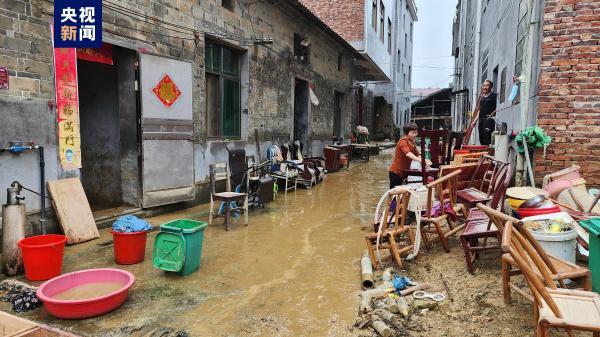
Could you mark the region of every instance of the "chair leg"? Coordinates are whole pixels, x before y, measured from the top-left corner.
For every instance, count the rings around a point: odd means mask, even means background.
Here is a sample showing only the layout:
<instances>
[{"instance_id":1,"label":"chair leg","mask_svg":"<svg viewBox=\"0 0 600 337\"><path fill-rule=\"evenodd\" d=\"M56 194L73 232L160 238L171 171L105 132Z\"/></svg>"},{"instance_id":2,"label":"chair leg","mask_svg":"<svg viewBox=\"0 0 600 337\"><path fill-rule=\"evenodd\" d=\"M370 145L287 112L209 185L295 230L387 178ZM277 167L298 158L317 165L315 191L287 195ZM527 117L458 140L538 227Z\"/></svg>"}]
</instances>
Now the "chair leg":
<instances>
[{"instance_id":1,"label":"chair leg","mask_svg":"<svg viewBox=\"0 0 600 337\"><path fill-rule=\"evenodd\" d=\"M593 332L593 337L600 337L600 332L596 331L597 332Z\"/></svg>"},{"instance_id":2,"label":"chair leg","mask_svg":"<svg viewBox=\"0 0 600 337\"><path fill-rule=\"evenodd\" d=\"M428 232L423 228L425 227L421 227L421 236L426 249L431 249L432 246L428 236Z\"/></svg>"},{"instance_id":3,"label":"chair leg","mask_svg":"<svg viewBox=\"0 0 600 337\"><path fill-rule=\"evenodd\" d=\"M228 231L228 226L230 215L230 207L228 199L226 202L225 200L225 223L226 231Z\"/></svg>"},{"instance_id":4,"label":"chair leg","mask_svg":"<svg viewBox=\"0 0 600 337\"><path fill-rule=\"evenodd\" d=\"M504 258L501 258L502 281L502 285L504 301L505 305L509 304L511 300L510 279L510 271L511 267L509 263Z\"/></svg>"},{"instance_id":5,"label":"chair leg","mask_svg":"<svg viewBox=\"0 0 600 337\"><path fill-rule=\"evenodd\" d=\"M208 220L209 226L212 224L213 212L214 201L213 200L212 194L211 193L210 201L209 218L209 222Z\"/></svg>"},{"instance_id":6,"label":"chair leg","mask_svg":"<svg viewBox=\"0 0 600 337\"><path fill-rule=\"evenodd\" d=\"M397 243L393 235L389 233L389 238L391 250L391 253L395 262L400 269L402 268L402 262L399 251L398 250Z\"/></svg>"},{"instance_id":7,"label":"chair leg","mask_svg":"<svg viewBox=\"0 0 600 337\"><path fill-rule=\"evenodd\" d=\"M375 270L377 270L379 269L379 265L374 253L374 248L369 238L365 238L369 255L371 260L371 262Z\"/></svg>"},{"instance_id":8,"label":"chair leg","mask_svg":"<svg viewBox=\"0 0 600 337\"><path fill-rule=\"evenodd\" d=\"M582 282L582 286L585 291L591 291L592 289L591 281L591 277L589 273L587 274L589 275L584 276L581 281ZM600 336L593 335L595 336L593 337L600 337ZM600 334L600 333L596 332L594 333L596 334Z\"/></svg>"},{"instance_id":9,"label":"chair leg","mask_svg":"<svg viewBox=\"0 0 600 337\"><path fill-rule=\"evenodd\" d=\"M448 241L441 227L441 223L436 221L437 222L434 222L436 230L444 249L446 253L450 252L450 249Z\"/></svg>"},{"instance_id":10,"label":"chair leg","mask_svg":"<svg viewBox=\"0 0 600 337\"><path fill-rule=\"evenodd\" d=\"M245 225L248 226L249 207L248 202L248 196L246 196L244 200L244 211Z\"/></svg>"},{"instance_id":11,"label":"chair leg","mask_svg":"<svg viewBox=\"0 0 600 337\"><path fill-rule=\"evenodd\" d=\"M468 240L463 236L461 234L460 239L464 251L464 255L467 267L469 273L474 274L473 260L472 257L470 249Z\"/></svg>"}]
</instances>

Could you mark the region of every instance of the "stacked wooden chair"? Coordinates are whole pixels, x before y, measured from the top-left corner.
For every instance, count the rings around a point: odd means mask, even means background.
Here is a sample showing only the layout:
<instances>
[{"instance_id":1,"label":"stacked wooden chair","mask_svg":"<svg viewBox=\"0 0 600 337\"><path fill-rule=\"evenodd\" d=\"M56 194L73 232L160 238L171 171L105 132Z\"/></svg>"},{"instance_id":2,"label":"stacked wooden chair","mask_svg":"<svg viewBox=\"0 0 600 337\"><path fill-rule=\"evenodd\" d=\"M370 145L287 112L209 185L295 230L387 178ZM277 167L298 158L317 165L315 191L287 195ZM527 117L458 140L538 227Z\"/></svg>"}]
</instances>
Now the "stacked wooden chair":
<instances>
[{"instance_id":1,"label":"stacked wooden chair","mask_svg":"<svg viewBox=\"0 0 600 337\"><path fill-rule=\"evenodd\" d=\"M504 226L502 244L502 249L511 260L520 270L526 279L532 294L533 306L533 317L536 328L535 337L545 337L549 336L548 330L552 328L565 330L570 337L575 337L573 330L592 332L594 337L600 337L600 295L596 292L565 289L558 289L555 283L557 280L555 271L551 270L545 254L541 254L535 244L526 235L527 231L520 228L511 221L507 221Z\"/></svg>"},{"instance_id":2,"label":"stacked wooden chair","mask_svg":"<svg viewBox=\"0 0 600 337\"><path fill-rule=\"evenodd\" d=\"M569 262L547 253L544 250L537 241L527 229L523 227L523 223L519 220L504 214L499 211L479 203L477 207L483 211L498 229L502 234L505 230L505 223L510 222L513 226L528 243L534 249L528 255L527 259L528 263L538 259L543 262L550 274L552 280L557 282L563 287L565 287L564 280L570 279L580 282L584 290L591 290L591 278L589 269ZM530 301L534 301L534 298L516 285L511 282L511 277L522 273L519 265L511 254L502 254L502 282L504 301L507 305L511 299L511 289L515 291ZM534 273L538 278L542 276L542 272L536 267L532 266Z\"/></svg>"},{"instance_id":3,"label":"stacked wooden chair","mask_svg":"<svg viewBox=\"0 0 600 337\"><path fill-rule=\"evenodd\" d=\"M465 228L463 232L460 236L460 240L463 248L468 271L472 274L475 272L474 263L479 257L479 251L498 249L500 248L501 234L493 223L485 213L485 212L478 208L471 208L468 215ZM506 166L503 172L500 172L499 177L494 188L493 196L488 205L491 208L496 210L504 204L506 190L512 177L512 170L510 166ZM491 244L487 244L489 238L494 238L495 242Z\"/></svg>"},{"instance_id":4,"label":"stacked wooden chair","mask_svg":"<svg viewBox=\"0 0 600 337\"><path fill-rule=\"evenodd\" d=\"M492 199L495 187L504 176L508 163L497 160L490 156L482 156L479 160L475 171L471 179L471 184L466 188L458 191L458 201L466 205L469 209L473 208L479 203L487 203Z\"/></svg>"},{"instance_id":5,"label":"stacked wooden chair","mask_svg":"<svg viewBox=\"0 0 600 337\"><path fill-rule=\"evenodd\" d=\"M432 236L438 236L446 253L450 251L448 237L452 236L464 228L465 224L453 224L448 214L444 211L445 205L457 215L466 218L468 213L466 208L461 204L457 202L457 177L461 174L461 170L459 169L440 178L426 185L428 190L427 199L427 208L421 220L421 231L424 244L426 248L431 248ZM434 209L434 200L440 202L441 213L435 214Z\"/></svg>"}]
</instances>

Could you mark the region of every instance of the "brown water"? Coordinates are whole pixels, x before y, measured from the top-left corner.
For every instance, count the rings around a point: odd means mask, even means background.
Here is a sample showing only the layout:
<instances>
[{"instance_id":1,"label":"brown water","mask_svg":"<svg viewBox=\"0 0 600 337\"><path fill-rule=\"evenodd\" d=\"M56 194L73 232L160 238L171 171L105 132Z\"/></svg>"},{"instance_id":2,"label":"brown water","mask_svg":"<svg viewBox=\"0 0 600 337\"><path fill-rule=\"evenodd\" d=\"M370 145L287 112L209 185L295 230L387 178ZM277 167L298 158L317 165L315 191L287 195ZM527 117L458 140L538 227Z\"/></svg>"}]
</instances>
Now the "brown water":
<instances>
[{"instance_id":1,"label":"brown water","mask_svg":"<svg viewBox=\"0 0 600 337\"><path fill-rule=\"evenodd\" d=\"M118 290L122 288L123 284L119 282L95 282L93 283L88 283L77 286L70 289L61 293L54 295L53 298L61 300L83 300L100 296L108 294Z\"/></svg>"}]
</instances>

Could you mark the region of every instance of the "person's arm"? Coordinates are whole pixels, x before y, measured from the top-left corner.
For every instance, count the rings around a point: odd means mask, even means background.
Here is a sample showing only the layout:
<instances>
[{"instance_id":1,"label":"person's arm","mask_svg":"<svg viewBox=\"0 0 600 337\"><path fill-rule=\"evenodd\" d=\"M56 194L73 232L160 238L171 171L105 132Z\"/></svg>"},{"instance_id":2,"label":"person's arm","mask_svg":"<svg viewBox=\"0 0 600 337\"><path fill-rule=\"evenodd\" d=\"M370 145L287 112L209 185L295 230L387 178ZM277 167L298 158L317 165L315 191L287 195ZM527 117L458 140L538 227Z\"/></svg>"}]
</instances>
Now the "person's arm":
<instances>
[{"instance_id":1,"label":"person's arm","mask_svg":"<svg viewBox=\"0 0 600 337\"><path fill-rule=\"evenodd\" d=\"M406 151L405 153L406 157L407 157L411 159L419 162L419 164L422 160L421 156L417 156L411 152L410 153L410 148L407 153ZM432 163L430 160L426 159L426 166L429 167L430 167Z\"/></svg>"}]
</instances>

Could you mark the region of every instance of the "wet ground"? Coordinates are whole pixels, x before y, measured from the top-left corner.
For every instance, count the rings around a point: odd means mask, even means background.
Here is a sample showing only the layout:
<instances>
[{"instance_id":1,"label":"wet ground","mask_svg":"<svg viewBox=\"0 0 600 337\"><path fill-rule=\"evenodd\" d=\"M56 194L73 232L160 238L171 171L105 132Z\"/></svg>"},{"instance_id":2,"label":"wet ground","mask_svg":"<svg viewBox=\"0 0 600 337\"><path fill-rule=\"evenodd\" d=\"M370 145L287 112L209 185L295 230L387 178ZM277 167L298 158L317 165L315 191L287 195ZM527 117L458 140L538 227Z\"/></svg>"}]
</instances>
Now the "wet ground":
<instances>
[{"instance_id":1,"label":"wet ground","mask_svg":"<svg viewBox=\"0 0 600 337\"><path fill-rule=\"evenodd\" d=\"M310 190L299 189L286 197L282 194L264 210L253 210L250 215L250 225L234 224L227 233L220 219L206 229L200 271L185 277L167 274L151 266L151 250L156 233L150 233L145 261L137 266L119 266L134 273L137 278L129 299L120 309L101 317L80 321L65 321L52 318L42 310L31 312L25 317L87 336L163 336L165 331L184 331L190 336L373 336L373 331L352 329L357 316L360 288L359 258L365 246L363 238L377 201L388 185L387 170L391 156L389 151L365 163L353 162L349 169L328 175L324 182ZM446 255L439 246L419 256L417 260L408 264L406 273L416 281L432 282L436 290L443 291L440 273L447 279L454 299L423 315L413 315L413 330L407 332L412 336L532 336L530 305L518 297L509 308L501 303L499 254L493 252L485 258L476 276L467 274L458 241L455 237L451 241L452 252ZM99 267L114 266L112 245L101 245L111 239L107 231L103 231L101 239L66 248L63 272ZM207 206L149 219L156 226L175 218L208 220Z\"/></svg>"}]
</instances>

